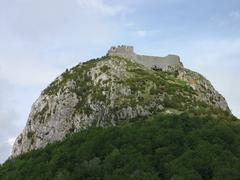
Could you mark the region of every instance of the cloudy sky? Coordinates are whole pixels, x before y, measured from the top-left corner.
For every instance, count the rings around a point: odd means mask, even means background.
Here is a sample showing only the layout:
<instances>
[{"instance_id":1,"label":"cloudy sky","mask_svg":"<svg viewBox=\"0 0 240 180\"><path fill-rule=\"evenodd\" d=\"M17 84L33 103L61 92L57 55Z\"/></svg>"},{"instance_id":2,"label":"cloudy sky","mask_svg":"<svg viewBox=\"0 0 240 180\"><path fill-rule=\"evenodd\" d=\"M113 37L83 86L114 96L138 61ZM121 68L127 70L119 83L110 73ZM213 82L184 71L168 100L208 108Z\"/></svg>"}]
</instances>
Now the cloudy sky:
<instances>
[{"instance_id":1,"label":"cloudy sky","mask_svg":"<svg viewBox=\"0 0 240 180\"><path fill-rule=\"evenodd\" d=\"M234 0L131 0L4 0L0 0L0 162L4 161L10 154L12 144L25 125L31 106L42 90L62 72L66 69L91 58L104 55L111 45L126 44L135 46L135 51L140 54L144 54L164 56L168 54L178 54L186 67L199 72L209 79L216 88L227 100L231 109L236 116L240 117L240 38L240 0Z\"/></svg>"}]
</instances>

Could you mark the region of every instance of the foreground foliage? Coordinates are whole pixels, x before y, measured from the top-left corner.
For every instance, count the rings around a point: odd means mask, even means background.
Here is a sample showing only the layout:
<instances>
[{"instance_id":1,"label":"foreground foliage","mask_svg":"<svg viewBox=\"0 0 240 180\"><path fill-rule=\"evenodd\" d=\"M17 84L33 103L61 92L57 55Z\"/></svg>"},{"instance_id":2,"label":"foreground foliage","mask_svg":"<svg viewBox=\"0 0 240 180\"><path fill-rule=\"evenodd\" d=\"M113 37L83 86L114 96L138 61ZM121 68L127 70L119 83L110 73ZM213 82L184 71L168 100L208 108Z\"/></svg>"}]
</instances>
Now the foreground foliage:
<instances>
[{"instance_id":1,"label":"foreground foliage","mask_svg":"<svg viewBox=\"0 0 240 180\"><path fill-rule=\"evenodd\" d=\"M217 180L240 179L240 128L238 123L233 121L226 121L220 117L188 115L187 114L177 115L161 115L159 114L144 120L135 121L118 127L111 127L106 129L100 128L92 128L70 135L62 142L58 142L47 146L46 148L30 152L19 157L5 162L0 168L0 179L6 180L17 179L55 179L59 180L64 179L146 179L170 179L174 180L183 179L215 179Z\"/></svg>"}]
</instances>

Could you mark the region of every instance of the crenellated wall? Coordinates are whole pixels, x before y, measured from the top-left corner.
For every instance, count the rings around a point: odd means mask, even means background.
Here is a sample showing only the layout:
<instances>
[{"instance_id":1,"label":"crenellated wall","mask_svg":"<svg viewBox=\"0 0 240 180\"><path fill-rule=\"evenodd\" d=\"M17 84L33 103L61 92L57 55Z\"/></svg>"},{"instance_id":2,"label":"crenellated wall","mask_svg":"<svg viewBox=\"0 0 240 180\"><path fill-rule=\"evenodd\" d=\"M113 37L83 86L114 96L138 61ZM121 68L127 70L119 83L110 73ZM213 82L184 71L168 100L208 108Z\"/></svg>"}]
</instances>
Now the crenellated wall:
<instances>
[{"instance_id":1,"label":"crenellated wall","mask_svg":"<svg viewBox=\"0 0 240 180\"><path fill-rule=\"evenodd\" d=\"M148 56L144 55L137 55L134 51L134 50L133 46L128 46L123 45L115 47L114 46L110 48L107 54L109 56L119 56L130 59L134 60L139 63L149 68L156 69L160 69L164 71L170 71L175 70L179 68L183 68L183 65L181 61L180 62L180 57L176 55L169 55L165 57Z\"/></svg>"}]
</instances>

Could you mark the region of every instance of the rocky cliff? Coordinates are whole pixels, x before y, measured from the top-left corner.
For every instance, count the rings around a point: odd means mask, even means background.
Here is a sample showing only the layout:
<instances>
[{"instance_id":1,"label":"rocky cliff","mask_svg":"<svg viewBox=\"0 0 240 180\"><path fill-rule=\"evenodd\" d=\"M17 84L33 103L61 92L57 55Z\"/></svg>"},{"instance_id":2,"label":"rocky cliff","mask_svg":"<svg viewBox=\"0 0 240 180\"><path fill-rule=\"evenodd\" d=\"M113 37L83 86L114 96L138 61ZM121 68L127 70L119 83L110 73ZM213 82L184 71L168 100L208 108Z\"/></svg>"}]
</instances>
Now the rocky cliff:
<instances>
[{"instance_id":1,"label":"rocky cliff","mask_svg":"<svg viewBox=\"0 0 240 180\"><path fill-rule=\"evenodd\" d=\"M199 74L182 67L171 71L153 70L131 59L117 56L104 56L104 57L88 61L68 70L61 75L42 92L40 96L33 105L26 126L23 131L17 138L14 144L12 155L13 157L31 150L44 147L49 143L63 139L67 134L79 131L92 126L108 127L128 122L137 117L147 116L156 112L171 113L180 113L202 108L218 108L230 112L227 104L225 100L214 88L209 81Z\"/></svg>"}]
</instances>

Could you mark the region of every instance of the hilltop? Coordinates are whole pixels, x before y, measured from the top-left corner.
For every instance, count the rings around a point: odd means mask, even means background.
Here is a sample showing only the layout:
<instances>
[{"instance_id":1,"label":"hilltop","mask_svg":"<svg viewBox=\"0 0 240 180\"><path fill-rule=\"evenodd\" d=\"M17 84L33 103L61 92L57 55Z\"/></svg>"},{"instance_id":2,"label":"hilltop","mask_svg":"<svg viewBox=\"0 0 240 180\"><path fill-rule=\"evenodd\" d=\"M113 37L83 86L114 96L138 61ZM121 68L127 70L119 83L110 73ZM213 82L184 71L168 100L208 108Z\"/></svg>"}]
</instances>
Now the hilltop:
<instances>
[{"instance_id":1,"label":"hilltop","mask_svg":"<svg viewBox=\"0 0 240 180\"><path fill-rule=\"evenodd\" d=\"M6 180L17 179L50 179L62 180L79 179L163 179L170 180L187 179L206 180L211 179L236 180L240 178L239 170L240 166L240 121L233 116L223 96L218 93L207 79L198 73L185 68L179 57L175 55L169 55L165 57L156 57L136 54L131 46L111 47L105 56L82 63L63 73L52 82L47 88L43 90L40 96L33 105L26 126L15 142L11 158L0 166L0 179Z\"/></svg>"},{"instance_id":2,"label":"hilltop","mask_svg":"<svg viewBox=\"0 0 240 180\"><path fill-rule=\"evenodd\" d=\"M141 117L147 117L157 113L180 114L186 112L190 113L196 111L203 112L207 109L213 109L220 110L227 113L232 116L226 101L203 76L184 67L178 56L171 55L164 58L158 57L136 55L131 47L125 46L120 46L117 48L111 48L105 56L82 63L63 73L42 92L40 96L33 105L26 126L15 142L12 155L13 157L33 150L45 147L47 144L63 140L69 134L93 127L107 127L120 125Z\"/></svg>"}]
</instances>

